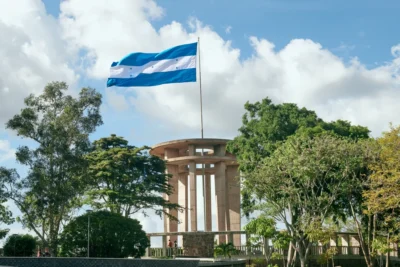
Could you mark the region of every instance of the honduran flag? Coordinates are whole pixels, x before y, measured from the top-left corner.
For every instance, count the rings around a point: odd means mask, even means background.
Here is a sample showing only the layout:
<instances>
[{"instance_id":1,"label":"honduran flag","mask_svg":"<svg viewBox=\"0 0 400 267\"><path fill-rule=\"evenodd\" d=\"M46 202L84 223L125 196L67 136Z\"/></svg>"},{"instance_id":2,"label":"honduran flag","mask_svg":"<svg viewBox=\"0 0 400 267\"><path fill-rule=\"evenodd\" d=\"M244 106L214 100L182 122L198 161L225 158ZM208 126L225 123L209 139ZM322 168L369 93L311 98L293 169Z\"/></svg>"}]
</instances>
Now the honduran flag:
<instances>
[{"instance_id":1,"label":"honduran flag","mask_svg":"<svg viewBox=\"0 0 400 267\"><path fill-rule=\"evenodd\" d=\"M196 80L196 64L197 42L173 47L158 53L132 53L117 62L113 62L111 66L110 75L107 82L107 87L116 86L124 87L143 86L154 86L164 84L174 83L195 82Z\"/></svg>"}]
</instances>

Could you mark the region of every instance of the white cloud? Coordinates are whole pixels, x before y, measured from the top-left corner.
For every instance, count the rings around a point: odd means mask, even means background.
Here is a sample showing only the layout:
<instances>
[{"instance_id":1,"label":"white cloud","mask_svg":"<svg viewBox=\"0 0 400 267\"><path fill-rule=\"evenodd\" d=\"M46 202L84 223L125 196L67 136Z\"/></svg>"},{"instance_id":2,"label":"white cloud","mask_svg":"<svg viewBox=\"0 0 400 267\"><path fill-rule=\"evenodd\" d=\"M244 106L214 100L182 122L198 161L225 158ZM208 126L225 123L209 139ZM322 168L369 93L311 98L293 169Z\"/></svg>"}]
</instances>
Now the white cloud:
<instances>
[{"instance_id":1,"label":"white cloud","mask_svg":"<svg viewBox=\"0 0 400 267\"><path fill-rule=\"evenodd\" d=\"M31 93L40 93L46 83L56 80L62 80L72 84L76 79L74 71L68 67L67 62L68 56L65 52L65 44L60 37L60 28L55 18L47 15L43 3L39 0L23 0L9 1L1 0L0 5L0 45L0 73L2 73L0 80L0 125L4 125L4 122L12 117L22 107L23 99Z\"/></svg>"},{"instance_id":2,"label":"white cloud","mask_svg":"<svg viewBox=\"0 0 400 267\"><path fill-rule=\"evenodd\" d=\"M105 97L106 99L108 104L114 109L120 111L126 111L129 107L129 105L124 96L124 95L117 93L116 90L108 88L105 91Z\"/></svg>"},{"instance_id":3,"label":"white cloud","mask_svg":"<svg viewBox=\"0 0 400 267\"><path fill-rule=\"evenodd\" d=\"M12 148L10 142L7 140L1 140L0 138L0 163L15 158L15 154L16 150Z\"/></svg>"},{"instance_id":4,"label":"white cloud","mask_svg":"<svg viewBox=\"0 0 400 267\"><path fill-rule=\"evenodd\" d=\"M225 29L225 33L228 34L230 34L232 29L232 26L227 26Z\"/></svg>"},{"instance_id":5,"label":"white cloud","mask_svg":"<svg viewBox=\"0 0 400 267\"><path fill-rule=\"evenodd\" d=\"M189 20L189 31L182 24L175 22L165 25L158 30L152 26L148 10L160 10L153 1L140 1L140 5L128 0L116 0L111 8L97 0L87 1L82 6L81 1L72 0L62 3L61 23L70 43L79 48L88 50L94 60L88 71L89 76L106 79L110 63L133 51L153 52L162 50L168 47L197 40L197 36L201 36L201 54L205 132L206 136L232 137L240 125L245 101L254 102L268 96L276 102L293 102L314 110L324 119L345 119L368 126L376 135L386 128L389 122L400 123L397 104L400 100L398 67L400 63L395 46L392 52L395 57L389 64L372 69L368 69L355 58L350 62L345 62L320 44L311 40L301 39L292 40L283 49L276 51L272 43L262 38L251 37L249 41L253 49L253 55L241 61L239 57L241 51L232 47L230 41L225 40L209 27L194 19ZM198 83L168 85L143 89L133 89L137 96L129 100L137 109L147 115L164 121L181 130L199 128L199 96ZM103 20L105 12L111 20Z\"/></svg>"},{"instance_id":6,"label":"white cloud","mask_svg":"<svg viewBox=\"0 0 400 267\"><path fill-rule=\"evenodd\" d=\"M316 111L318 115L327 120L346 119L355 123L368 126L376 136L388 127L388 123L400 124L398 115L400 98L399 89L400 45L392 44L393 61L369 70L356 58L349 62L345 62L333 53L312 40L300 39L291 40L282 50L276 50L273 43L263 38L251 37L249 43L253 52L251 56L240 60L240 50L232 46L230 41L224 39L211 28L192 18L188 21L188 28L175 20L157 30L152 24L152 20L162 17L165 11L153 0L113 0L111 6L108 0L66 0L61 2L61 12L59 20L47 15L43 3L38 0L20 0L10 1L0 0L0 35L7 38L0 38L0 73L0 125L21 108L23 98L32 92L39 93L47 82L54 80L64 80L71 84L77 80L77 74L83 70L88 77L103 80L108 76L110 64L133 51L156 52L179 44L196 41L201 36L201 52L205 137L233 137L241 123L241 116L244 111L243 106L246 101L254 102L268 96L276 102L292 102ZM175 128L182 133L199 129L199 88L198 83L168 85L142 89L122 90L118 93L113 88L107 89L105 95L107 103L115 109L126 110L129 105L134 105L136 110L149 117L165 121L165 127ZM2 142L5 149L0 155L11 155L8 141ZM145 228L155 224L156 218L145 219ZM68 64L81 62L74 70ZM164 132L158 132L161 139Z\"/></svg>"}]
</instances>

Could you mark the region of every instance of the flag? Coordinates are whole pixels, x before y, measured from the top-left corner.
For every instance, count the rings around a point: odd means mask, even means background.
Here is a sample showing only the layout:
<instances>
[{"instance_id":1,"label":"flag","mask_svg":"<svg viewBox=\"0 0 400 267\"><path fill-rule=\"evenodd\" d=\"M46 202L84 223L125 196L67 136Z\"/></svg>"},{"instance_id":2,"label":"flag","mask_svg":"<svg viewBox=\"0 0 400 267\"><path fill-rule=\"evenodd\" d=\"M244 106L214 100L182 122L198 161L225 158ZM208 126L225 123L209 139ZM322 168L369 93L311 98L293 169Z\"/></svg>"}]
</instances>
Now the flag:
<instances>
[{"instance_id":1,"label":"flag","mask_svg":"<svg viewBox=\"0 0 400 267\"><path fill-rule=\"evenodd\" d=\"M143 86L153 86L172 83L195 82L196 80L196 64L197 42L173 47L158 53L132 53L117 62L113 62L111 66L110 73L107 83L107 87L116 86L124 87Z\"/></svg>"}]
</instances>

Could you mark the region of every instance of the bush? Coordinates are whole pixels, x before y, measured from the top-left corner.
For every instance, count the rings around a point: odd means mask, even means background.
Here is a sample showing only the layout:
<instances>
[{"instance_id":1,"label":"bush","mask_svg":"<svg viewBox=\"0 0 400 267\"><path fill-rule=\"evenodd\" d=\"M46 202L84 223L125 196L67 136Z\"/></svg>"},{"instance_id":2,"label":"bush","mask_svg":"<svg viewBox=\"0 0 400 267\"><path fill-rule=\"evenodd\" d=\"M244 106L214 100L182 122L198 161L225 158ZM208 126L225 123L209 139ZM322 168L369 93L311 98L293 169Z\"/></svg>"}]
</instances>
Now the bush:
<instances>
[{"instance_id":1,"label":"bush","mask_svg":"<svg viewBox=\"0 0 400 267\"><path fill-rule=\"evenodd\" d=\"M4 256L29 257L35 254L36 243L36 239L32 236L27 234L24 235L14 234L10 236L9 236L6 241L3 248Z\"/></svg>"},{"instance_id":2,"label":"bush","mask_svg":"<svg viewBox=\"0 0 400 267\"><path fill-rule=\"evenodd\" d=\"M143 256L147 247L149 246L149 242L145 232L142 230L142 226L137 220L124 217L120 215L106 211L98 211L78 217L69 223L65 228L61 235L60 241L61 249L61 256L78 257L87 257L88 227L88 216L90 216L90 257L109 257L118 258Z\"/></svg>"}]
</instances>

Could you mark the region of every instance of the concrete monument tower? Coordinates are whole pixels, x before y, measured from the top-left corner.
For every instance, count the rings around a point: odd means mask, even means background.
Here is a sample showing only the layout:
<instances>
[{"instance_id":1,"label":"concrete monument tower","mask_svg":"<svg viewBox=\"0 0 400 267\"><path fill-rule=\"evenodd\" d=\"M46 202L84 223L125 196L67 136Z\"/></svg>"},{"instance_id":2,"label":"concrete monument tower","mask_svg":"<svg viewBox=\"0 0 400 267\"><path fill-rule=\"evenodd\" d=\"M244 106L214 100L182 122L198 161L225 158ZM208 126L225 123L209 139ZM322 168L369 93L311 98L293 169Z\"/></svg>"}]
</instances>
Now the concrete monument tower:
<instances>
[{"instance_id":1,"label":"concrete monument tower","mask_svg":"<svg viewBox=\"0 0 400 267\"><path fill-rule=\"evenodd\" d=\"M174 189L173 194L164 197L170 201L178 204L185 208L185 212L170 211L174 216L178 217L180 223L164 218L164 230L166 233L183 232L194 232L198 231L198 209L197 196L198 192L197 183L197 179L203 178L202 181L204 196L204 218L205 232L212 232L212 207L214 207L217 215L216 222L216 227L218 232L229 231L237 231L241 230L240 218L240 192L238 166L235 156L226 151L226 145L229 140L224 139L220 139L200 138L202 139L187 139L170 141L158 144L151 149L150 154L154 155L166 160L167 167L166 169L167 173L172 175L170 182ZM235 236L224 234L220 234L218 238L219 242L232 242L239 247L240 244L240 235ZM211 203L211 176L214 175L215 187L215 203ZM172 235L167 238L173 242L177 239L176 235Z\"/></svg>"}]
</instances>

